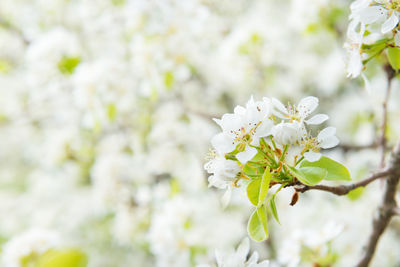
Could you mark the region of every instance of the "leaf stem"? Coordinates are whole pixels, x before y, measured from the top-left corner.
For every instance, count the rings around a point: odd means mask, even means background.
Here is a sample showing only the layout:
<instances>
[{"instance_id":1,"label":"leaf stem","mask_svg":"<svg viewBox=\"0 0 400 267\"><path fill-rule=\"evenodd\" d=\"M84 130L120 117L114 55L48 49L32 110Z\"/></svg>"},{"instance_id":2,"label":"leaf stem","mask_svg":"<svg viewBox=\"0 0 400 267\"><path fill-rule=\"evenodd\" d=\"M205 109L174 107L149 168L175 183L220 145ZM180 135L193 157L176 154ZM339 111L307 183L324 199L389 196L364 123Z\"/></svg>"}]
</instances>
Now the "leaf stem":
<instances>
[{"instance_id":1,"label":"leaf stem","mask_svg":"<svg viewBox=\"0 0 400 267\"><path fill-rule=\"evenodd\" d=\"M283 162L284 159L289 146L290 145L286 145L285 144L284 149L280 158L280 162Z\"/></svg>"}]
</instances>

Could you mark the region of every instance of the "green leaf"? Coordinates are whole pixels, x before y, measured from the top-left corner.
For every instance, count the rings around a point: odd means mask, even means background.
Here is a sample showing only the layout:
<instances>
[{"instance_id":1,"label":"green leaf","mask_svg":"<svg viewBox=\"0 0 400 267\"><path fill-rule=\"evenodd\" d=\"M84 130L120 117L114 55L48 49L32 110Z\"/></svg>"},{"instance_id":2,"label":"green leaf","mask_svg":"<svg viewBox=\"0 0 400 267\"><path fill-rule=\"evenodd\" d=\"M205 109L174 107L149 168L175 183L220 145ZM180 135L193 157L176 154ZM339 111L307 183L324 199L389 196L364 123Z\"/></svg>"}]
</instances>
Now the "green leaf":
<instances>
[{"instance_id":1,"label":"green leaf","mask_svg":"<svg viewBox=\"0 0 400 267\"><path fill-rule=\"evenodd\" d=\"M306 185L312 186L317 184L326 177L327 173L328 172L324 169L317 167L302 167L298 169L296 169L293 167L287 166L290 173L294 176L302 183Z\"/></svg>"},{"instance_id":2,"label":"green leaf","mask_svg":"<svg viewBox=\"0 0 400 267\"><path fill-rule=\"evenodd\" d=\"M383 38L385 39L381 39L372 44L362 44L361 49L367 52L368 53L375 52L379 50L381 50L385 48L387 44L386 44L388 40L387 38Z\"/></svg>"},{"instance_id":3,"label":"green leaf","mask_svg":"<svg viewBox=\"0 0 400 267\"><path fill-rule=\"evenodd\" d=\"M265 235L265 239L267 239L269 234L268 233L268 227L267 216L266 207L263 205L259 206L261 207L257 207L257 214L260 222L264 231Z\"/></svg>"},{"instance_id":4,"label":"green leaf","mask_svg":"<svg viewBox=\"0 0 400 267\"><path fill-rule=\"evenodd\" d=\"M107 107L107 115L110 121L114 121L116 117L117 111L115 104L109 104Z\"/></svg>"},{"instance_id":5,"label":"green leaf","mask_svg":"<svg viewBox=\"0 0 400 267\"><path fill-rule=\"evenodd\" d=\"M387 52L388 59L390 64L394 70L399 70L400 68L400 49L396 47L388 47Z\"/></svg>"},{"instance_id":6,"label":"green leaf","mask_svg":"<svg viewBox=\"0 0 400 267\"><path fill-rule=\"evenodd\" d=\"M358 200L363 194L365 190L365 187L360 187L358 188L357 188L349 192L346 196L352 201Z\"/></svg>"},{"instance_id":7,"label":"green leaf","mask_svg":"<svg viewBox=\"0 0 400 267\"><path fill-rule=\"evenodd\" d=\"M264 171L264 168L260 165L251 162L247 162L243 169L243 173L247 176L251 178L259 178L263 175Z\"/></svg>"},{"instance_id":8,"label":"green leaf","mask_svg":"<svg viewBox=\"0 0 400 267\"><path fill-rule=\"evenodd\" d=\"M58 63L58 67L61 73L66 74L72 74L77 66L81 61L80 57L63 57Z\"/></svg>"},{"instance_id":9,"label":"green leaf","mask_svg":"<svg viewBox=\"0 0 400 267\"><path fill-rule=\"evenodd\" d=\"M113 0L111 1L114 6L123 6L125 4L126 0Z\"/></svg>"},{"instance_id":10,"label":"green leaf","mask_svg":"<svg viewBox=\"0 0 400 267\"><path fill-rule=\"evenodd\" d=\"M259 195L258 204L259 206L263 204L264 202L268 191L271 178L271 174L269 166L267 166L262 177L261 182Z\"/></svg>"},{"instance_id":11,"label":"green leaf","mask_svg":"<svg viewBox=\"0 0 400 267\"><path fill-rule=\"evenodd\" d=\"M348 170L345 166L340 163L329 158L324 156L323 156L317 161L313 162L305 161L301 162L300 166L301 168L306 167L318 167L326 170L327 172L327 176L323 179L330 180L351 180L351 178L350 174Z\"/></svg>"},{"instance_id":12,"label":"green leaf","mask_svg":"<svg viewBox=\"0 0 400 267\"><path fill-rule=\"evenodd\" d=\"M250 182L247 187L247 195L250 202L255 206L257 206L259 202L259 196L261 183L261 179L257 179Z\"/></svg>"},{"instance_id":13,"label":"green leaf","mask_svg":"<svg viewBox=\"0 0 400 267\"><path fill-rule=\"evenodd\" d=\"M10 62L4 59L0 59L0 73L5 74L6 74L10 71L11 67L11 66Z\"/></svg>"},{"instance_id":14,"label":"green leaf","mask_svg":"<svg viewBox=\"0 0 400 267\"><path fill-rule=\"evenodd\" d=\"M267 236L263 225L260 220L259 216L257 213L258 209L256 209L252 214L248 222L247 229L249 237L255 241L260 242L264 240L266 240ZM260 212L261 216L264 216L261 214L262 212L261 210ZM266 217L265 215L265 219L266 221Z\"/></svg>"},{"instance_id":15,"label":"green leaf","mask_svg":"<svg viewBox=\"0 0 400 267\"><path fill-rule=\"evenodd\" d=\"M174 74L170 71L168 71L164 73L164 83L166 87L168 90L171 89L174 83Z\"/></svg>"},{"instance_id":16,"label":"green leaf","mask_svg":"<svg viewBox=\"0 0 400 267\"><path fill-rule=\"evenodd\" d=\"M275 196L273 195L269 203L270 205L271 210L272 214L276 221L280 224L280 223L276 207L275 200Z\"/></svg>"},{"instance_id":17,"label":"green leaf","mask_svg":"<svg viewBox=\"0 0 400 267\"><path fill-rule=\"evenodd\" d=\"M86 255L82 252L76 249L66 249L62 250L51 250L42 255L39 259L35 267L86 267L88 261Z\"/></svg>"}]
</instances>

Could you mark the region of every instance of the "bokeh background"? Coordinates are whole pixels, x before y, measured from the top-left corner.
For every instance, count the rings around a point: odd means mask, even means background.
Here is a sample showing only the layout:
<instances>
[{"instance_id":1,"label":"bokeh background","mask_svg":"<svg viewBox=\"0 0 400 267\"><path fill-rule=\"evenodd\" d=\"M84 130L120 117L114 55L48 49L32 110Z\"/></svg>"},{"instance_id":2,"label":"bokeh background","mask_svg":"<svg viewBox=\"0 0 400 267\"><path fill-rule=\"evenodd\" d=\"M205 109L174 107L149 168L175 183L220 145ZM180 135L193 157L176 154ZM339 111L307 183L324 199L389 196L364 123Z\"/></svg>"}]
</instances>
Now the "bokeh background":
<instances>
[{"instance_id":1,"label":"bokeh background","mask_svg":"<svg viewBox=\"0 0 400 267\"><path fill-rule=\"evenodd\" d=\"M210 139L219 129L211 119L232 111L237 104L243 105L252 95L259 100L263 96L279 98L283 102L297 103L303 96L312 95L320 98L319 111L331 116L328 124L335 127L342 144L371 144L381 119L381 104L386 83L385 75L378 64L370 63L367 89L362 79L349 80L345 71L346 54L344 48L350 1L344 0L5 0L0 0L0 221L1 267L33 267L32 251L38 255L55 245L75 248L86 253L89 267L173 266L215 265L215 250L233 249L246 235L246 221L251 210L242 190L236 190L230 205L224 210L221 205L222 191L207 187L207 175L203 168L210 145ZM341 198L321 192L306 192L294 207L289 206L293 189L287 187L278 197L277 202L281 225L271 221L269 241L250 246L274 266L350 266L356 262L371 229L371 221L382 194L382 184L378 182ZM327 152L348 167L354 180L360 179L379 166L379 155L374 149L352 152L337 148ZM400 221L395 218L381 240L372 266L400 266ZM400 102L399 83L395 81L389 107L389 140L391 144L400 134Z\"/></svg>"}]
</instances>

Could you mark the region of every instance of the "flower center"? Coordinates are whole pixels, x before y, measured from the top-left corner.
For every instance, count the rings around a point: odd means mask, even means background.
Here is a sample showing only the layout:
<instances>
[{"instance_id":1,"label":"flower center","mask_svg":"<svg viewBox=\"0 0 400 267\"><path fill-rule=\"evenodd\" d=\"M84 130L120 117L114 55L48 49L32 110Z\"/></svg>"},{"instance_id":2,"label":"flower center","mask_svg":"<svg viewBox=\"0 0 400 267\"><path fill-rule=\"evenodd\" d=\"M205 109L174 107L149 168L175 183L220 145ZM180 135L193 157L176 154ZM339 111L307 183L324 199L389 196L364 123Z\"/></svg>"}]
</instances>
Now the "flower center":
<instances>
[{"instance_id":1,"label":"flower center","mask_svg":"<svg viewBox=\"0 0 400 267\"><path fill-rule=\"evenodd\" d=\"M391 15L392 11L400 11L400 1L398 0L394 0L390 1L387 1L389 2L383 5L388 11L389 9L389 15Z\"/></svg>"},{"instance_id":2,"label":"flower center","mask_svg":"<svg viewBox=\"0 0 400 267\"><path fill-rule=\"evenodd\" d=\"M310 151L319 152L320 148L319 142L318 141L316 137L313 137L309 134L302 138L301 143L304 147L303 152Z\"/></svg>"},{"instance_id":3,"label":"flower center","mask_svg":"<svg viewBox=\"0 0 400 267\"><path fill-rule=\"evenodd\" d=\"M300 122L301 120L301 116L300 118L299 113L296 106L294 105L290 105L290 103L287 107L288 111L288 115L286 117L291 121L289 122L298 121Z\"/></svg>"},{"instance_id":4,"label":"flower center","mask_svg":"<svg viewBox=\"0 0 400 267\"><path fill-rule=\"evenodd\" d=\"M258 123L253 125L255 126L249 130L247 130L243 127L242 127L236 131L231 131L231 133L235 134L234 143L238 143L238 150L241 151L245 150L246 145L250 144L253 140L253 137L255 133L257 128L261 123L261 122ZM251 124L252 123L249 123L249 127Z\"/></svg>"}]
</instances>

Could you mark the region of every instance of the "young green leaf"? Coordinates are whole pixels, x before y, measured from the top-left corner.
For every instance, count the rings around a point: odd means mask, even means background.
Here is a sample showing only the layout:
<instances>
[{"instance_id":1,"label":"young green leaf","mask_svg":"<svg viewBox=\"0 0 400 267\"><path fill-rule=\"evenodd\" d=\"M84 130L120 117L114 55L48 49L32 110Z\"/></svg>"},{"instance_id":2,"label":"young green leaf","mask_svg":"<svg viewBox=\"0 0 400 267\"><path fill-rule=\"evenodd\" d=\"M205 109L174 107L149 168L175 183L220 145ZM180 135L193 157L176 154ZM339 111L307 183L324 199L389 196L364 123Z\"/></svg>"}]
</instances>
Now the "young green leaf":
<instances>
[{"instance_id":1,"label":"young green leaf","mask_svg":"<svg viewBox=\"0 0 400 267\"><path fill-rule=\"evenodd\" d=\"M258 206L262 205L264 202L268 191L271 178L271 175L270 168L267 166L262 177L261 182L259 195Z\"/></svg>"},{"instance_id":2,"label":"young green leaf","mask_svg":"<svg viewBox=\"0 0 400 267\"><path fill-rule=\"evenodd\" d=\"M363 194L365 190L365 187L360 187L358 188L357 188L349 192L346 196L352 201L358 200Z\"/></svg>"},{"instance_id":3,"label":"young green leaf","mask_svg":"<svg viewBox=\"0 0 400 267\"><path fill-rule=\"evenodd\" d=\"M266 240L267 236L263 225L260 220L259 216L257 213L257 208L252 214L249 219L247 227L248 235L255 241L260 242L264 240ZM265 219L266 221L266 217L265 215ZM262 212L261 210L260 214Z\"/></svg>"},{"instance_id":4,"label":"young green leaf","mask_svg":"<svg viewBox=\"0 0 400 267\"><path fill-rule=\"evenodd\" d=\"M272 197L269 203L270 205L271 210L272 214L276 221L280 224L280 223L276 207L275 200L275 196L272 196Z\"/></svg>"},{"instance_id":5,"label":"young green leaf","mask_svg":"<svg viewBox=\"0 0 400 267\"><path fill-rule=\"evenodd\" d=\"M329 158L324 156L322 156L319 161L312 162L306 161L302 161L300 165L301 168L306 167L318 167L326 170L327 172L327 176L323 179L330 180L351 180L350 174L348 170L345 166L340 163Z\"/></svg>"},{"instance_id":6,"label":"young green leaf","mask_svg":"<svg viewBox=\"0 0 400 267\"><path fill-rule=\"evenodd\" d=\"M261 184L261 179L255 179L248 184L247 189L247 195L249 200L254 206L258 206L259 200L259 196Z\"/></svg>"},{"instance_id":7,"label":"young green leaf","mask_svg":"<svg viewBox=\"0 0 400 267\"><path fill-rule=\"evenodd\" d=\"M396 47L388 47L387 52L388 59L390 64L394 70L399 70L400 68L400 49Z\"/></svg>"},{"instance_id":8,"label":"young green leaf","mask_svg":"<svg viewBox=\"0 0 400 267\"><path fill-rule=\"evenodd\" d=\"M266 237L264 238L267 239L269 234L268 233L267 216L266 207L263 205L259 206L261 207L257 207L257 214L259 219L261 223Z\"/></svg>"},{"instance_id":9,"label":"young green leaf","mask_svg":"<svg viewBox=\"0 0 400 267\"><path fill-rule=\"evenodd\" d=\"M306 185L312 186L317 184L325 178L327 174L327 170L317 167L302 167L298 169L296 169L293 167L287 166L290 173L294 176L302 183Z\"/></svg>"},{"instance_id":10,"label":"young green leaf","mask_svg":"<svg viewBox=\"0 0 400 267\"><path fill-rule=\"evenodd\" d=\"M86 267L88 262L86 255L82 252L76 249L66 249L62 250L52 250L47 252L40 257L39 258L37 263L34 267Z\"/></svg>"},{"instance_id":11,"label":"young green leaf","mask_svg":"<svg viewBox=\"0 0 400 267\"><path fill-rule=\"evenodd\" d=\"M75 69L79 64L81 62L81 58L79 57L63 57L58 63L58 67L61 73L69 75L73 73Z\"/></svg>"},{"instance_id":12,"label":"young green leaf","mask_svg":"<svg viewBox=\"0 0 400 267\"><path fill-rule=\"evenodd\" d=\"M251 178L259 178L263 175L264 171L264 168L261 166L257 164L250 162L249 162L244 166L243 171L243 173L247 176Z\"/></svg>"}]
</instances>

